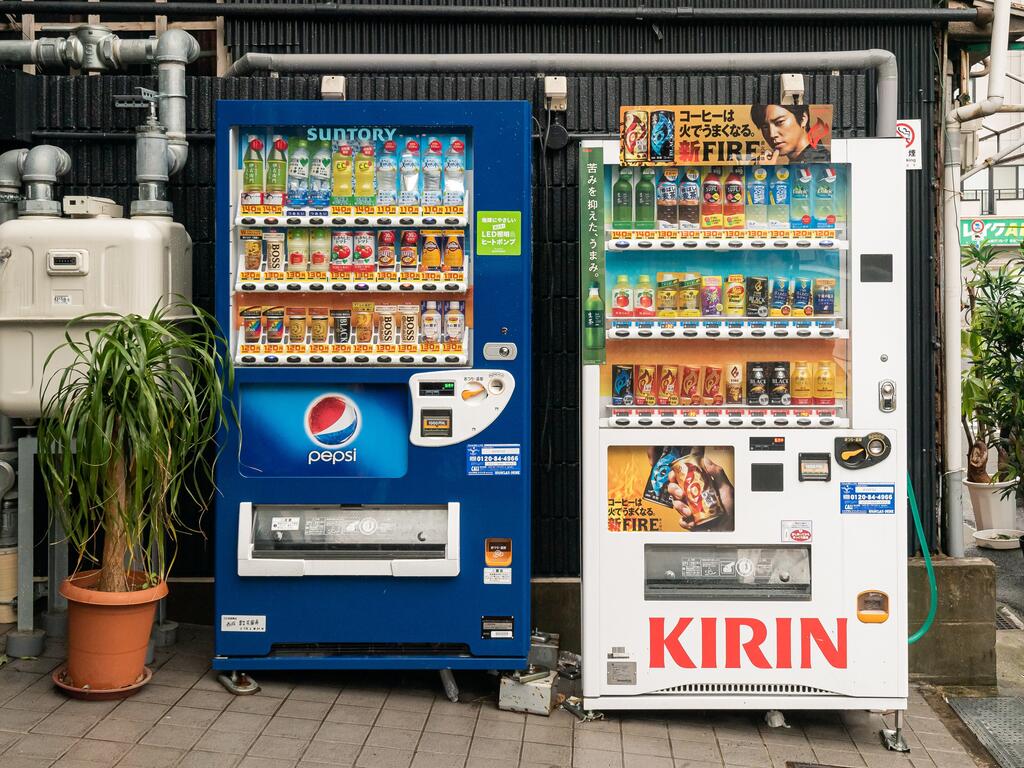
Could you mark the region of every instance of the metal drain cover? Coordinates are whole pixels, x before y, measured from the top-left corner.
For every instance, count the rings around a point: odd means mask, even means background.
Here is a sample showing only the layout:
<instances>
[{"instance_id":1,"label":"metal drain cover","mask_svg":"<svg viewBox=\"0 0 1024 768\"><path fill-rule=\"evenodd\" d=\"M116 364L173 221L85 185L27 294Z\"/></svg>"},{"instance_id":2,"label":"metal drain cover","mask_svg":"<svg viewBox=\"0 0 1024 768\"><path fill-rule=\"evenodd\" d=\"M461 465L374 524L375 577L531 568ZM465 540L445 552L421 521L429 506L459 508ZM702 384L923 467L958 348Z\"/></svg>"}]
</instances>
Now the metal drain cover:
<instances>
[{"instance_id":1,"label":"metal drain cover","mask_svg":"<svg viewBox=\"0 0 1024 768\"><path fill-rule=\"evenodd\" d=\"M1024 697L1006 697L976 698L960 697L948 699L949 704L1003 768L1019 768L1024 765L1024 730L1020 727L1024 719Z\"/></svg>"}]
</instances>

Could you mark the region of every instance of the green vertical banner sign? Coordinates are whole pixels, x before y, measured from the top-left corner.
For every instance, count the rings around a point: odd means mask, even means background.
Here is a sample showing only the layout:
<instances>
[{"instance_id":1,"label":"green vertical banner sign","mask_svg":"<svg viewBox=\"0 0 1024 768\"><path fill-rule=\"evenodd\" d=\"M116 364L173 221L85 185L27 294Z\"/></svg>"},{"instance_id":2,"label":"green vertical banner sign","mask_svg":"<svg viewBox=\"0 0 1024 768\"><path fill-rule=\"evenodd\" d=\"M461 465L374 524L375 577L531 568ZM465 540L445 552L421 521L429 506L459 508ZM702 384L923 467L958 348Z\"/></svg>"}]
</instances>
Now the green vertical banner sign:
<instances>
[{"instance_id":1,"label":"green vertical banner sign","mask_svg":"<svg viewBox=\"0 0 1024 768\"><path fill-rule=\"evenodd\" d=\"M582 147L579 161L580 227L580 279L582 315L582 341L581 354L583 364L603 364L605 360L605 243L604 220L604 172L603 149L599 147Z\"/></svg>"}]
</instances>

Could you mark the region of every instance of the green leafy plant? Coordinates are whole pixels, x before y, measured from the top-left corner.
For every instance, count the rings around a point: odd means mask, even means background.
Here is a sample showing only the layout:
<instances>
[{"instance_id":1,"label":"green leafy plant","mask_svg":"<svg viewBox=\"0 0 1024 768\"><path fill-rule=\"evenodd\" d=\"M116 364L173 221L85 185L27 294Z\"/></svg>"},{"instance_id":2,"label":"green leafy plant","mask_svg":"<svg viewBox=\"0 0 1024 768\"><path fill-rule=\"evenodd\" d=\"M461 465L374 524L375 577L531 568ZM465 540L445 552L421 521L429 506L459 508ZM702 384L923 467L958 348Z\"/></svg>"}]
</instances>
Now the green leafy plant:
<instances>
[{"instance_id":1,"label":"green leafy plant","mask_svg":"<svg viewBox=\"0 0 1024 768\"><path fill-rule=\"evenodd\" d=\"M173 562L179 531L193 530L179 517L179 503L186 493L202 511L206 509L217 455L211 441L235 410L226 410L224 394L232 384L232 370L226 344L213 317L189 302L158 303L149 316L92 314L75 319L75 324L102 324L76 339L67 332L64 344L46 359L47 378L38 433L38 459L51 511L60 517L69 542L78 556L76 571L86 562L100 564L98 590L110 592L146 588L164 579ZM52 362L72 357L67 366L51 371Z\"/></svg>"},{"instance_id":2,"label":"green leafy plant","mask_svg":"<svg viewBox=\"0 0 1024 768\"><path fill-rule=\"evenodd\" d=\"M966 312L967 326L961 337L967 365L962 384L962 422L970 443L968 462L968 480L975 482L1007 481L1017 479L1017 483L1006 490L1007 494L1019 489L1024 471L1024 295L1024 259L1019 252L1003 259L993 247L985 243L962 248L962 266L970 270L965 280L967 300ZM991 478L985 470L989 449L997 450L999 469Z\"/></svg>"}]
</instances>

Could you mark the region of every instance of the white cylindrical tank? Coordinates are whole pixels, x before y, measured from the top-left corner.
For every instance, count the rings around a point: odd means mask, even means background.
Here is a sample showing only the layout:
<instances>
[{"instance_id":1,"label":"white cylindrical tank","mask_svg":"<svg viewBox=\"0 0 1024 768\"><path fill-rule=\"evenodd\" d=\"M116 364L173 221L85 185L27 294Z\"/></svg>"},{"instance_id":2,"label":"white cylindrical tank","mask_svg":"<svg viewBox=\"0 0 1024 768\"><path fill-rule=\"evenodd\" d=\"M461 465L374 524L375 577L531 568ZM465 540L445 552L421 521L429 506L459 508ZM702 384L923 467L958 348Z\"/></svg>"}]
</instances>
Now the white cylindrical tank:
<instances>
[{"instance_id":1,"label":"white cylindrical tank","mask_svg":"<svg viewBox=\"0 0 1024 768\"><path fill-rule=\"evenodd\" d=\"M176 295L191 300L192 242L184 227L163 216L139 216L129 219L102 214L65 218L50 216L25 216L0 224L0 412L14 417L33 418L40 416L40 390L43 381L70 361L70 355L55 355L44 377L43 365L51 352L63 343L68 322L88 313L132 314L148 315L159 300L172 301ZM80 337L87 329L104 325L100 318L71 326L71 337ZM92 207L75 198L75 210Z\"/></svg>"}]
</instances>

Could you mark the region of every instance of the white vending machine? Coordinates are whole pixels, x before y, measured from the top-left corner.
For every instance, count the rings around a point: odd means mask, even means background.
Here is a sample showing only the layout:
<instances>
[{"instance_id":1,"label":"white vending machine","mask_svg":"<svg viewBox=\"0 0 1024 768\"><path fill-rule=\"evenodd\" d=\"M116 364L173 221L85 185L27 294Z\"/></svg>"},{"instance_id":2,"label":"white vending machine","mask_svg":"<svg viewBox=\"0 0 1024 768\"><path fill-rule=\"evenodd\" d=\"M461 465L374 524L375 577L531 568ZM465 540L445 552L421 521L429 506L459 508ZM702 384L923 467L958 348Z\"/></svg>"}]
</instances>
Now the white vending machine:
<instances>
[{"instance_id":1,"label":"white vending machine","mask_svg":"<svg viewBox=\"0 0 1024 768\"><path fill-rule=\"evenodd\" d=\"M687 142L685 107L623 107L623 141L585 142L581 149L581 273L585 297L582 382L583 540L583 695L587 709L905 709L908 694L907 639L905 164L903 141L895 139L835 139L819 134L810 151L793 151L787 164L760 119L775 107L746 107L769 146L747 156L716 142ZM656 109L671 113L676 123L667 132Z\"/></svg>"}]
</instances>

